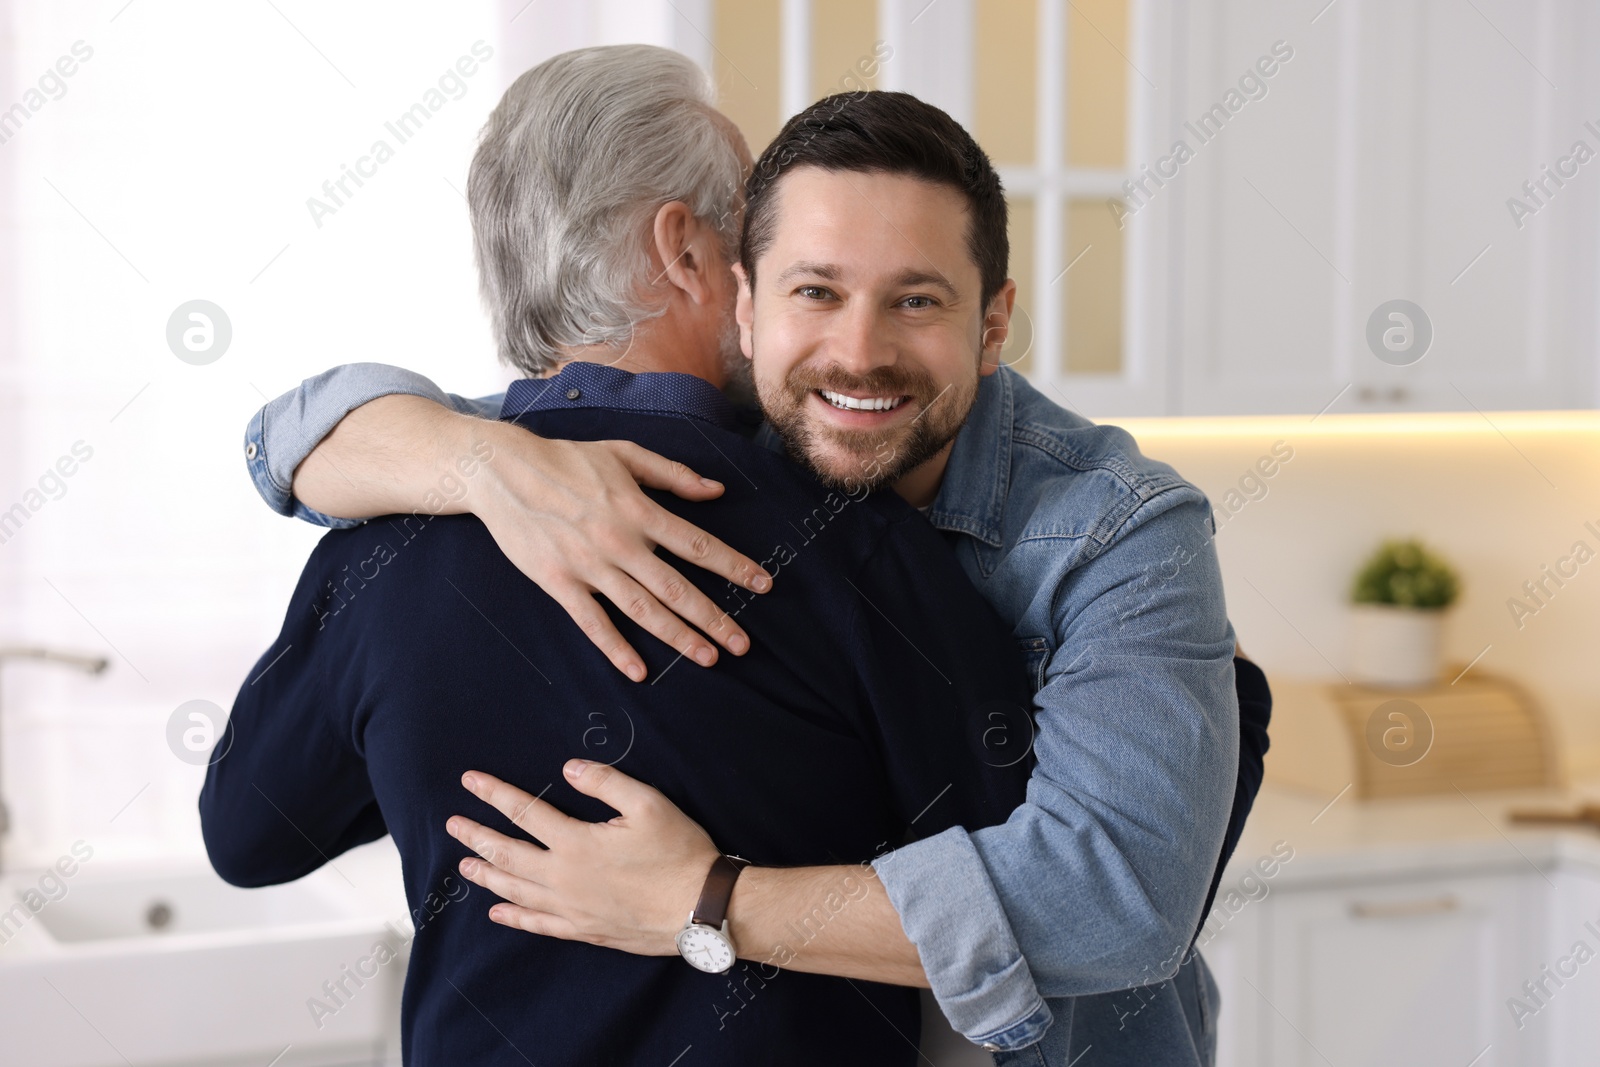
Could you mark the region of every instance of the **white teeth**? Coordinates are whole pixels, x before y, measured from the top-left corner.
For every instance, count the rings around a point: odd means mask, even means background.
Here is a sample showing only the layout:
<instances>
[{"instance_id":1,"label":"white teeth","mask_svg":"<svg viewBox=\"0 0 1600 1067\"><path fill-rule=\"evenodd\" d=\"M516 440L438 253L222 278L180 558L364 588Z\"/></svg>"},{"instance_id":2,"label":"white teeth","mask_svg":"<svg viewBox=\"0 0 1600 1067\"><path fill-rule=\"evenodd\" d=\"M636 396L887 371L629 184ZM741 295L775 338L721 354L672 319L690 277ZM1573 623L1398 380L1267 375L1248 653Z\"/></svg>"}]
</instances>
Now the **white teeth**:
<instances>
[{"instance_id":1,"label":"white teeth","mask_svg":"<svg viewBox=\"0 0 1600 1067\"><path fill-rule=\"evenodd\" d=\"M833 406L847 410L862 410L875 411L892 410L905 401L906 397L876 397L860 399L827 390L819 390L819 394Z\"/></svg>"}]
</instances>

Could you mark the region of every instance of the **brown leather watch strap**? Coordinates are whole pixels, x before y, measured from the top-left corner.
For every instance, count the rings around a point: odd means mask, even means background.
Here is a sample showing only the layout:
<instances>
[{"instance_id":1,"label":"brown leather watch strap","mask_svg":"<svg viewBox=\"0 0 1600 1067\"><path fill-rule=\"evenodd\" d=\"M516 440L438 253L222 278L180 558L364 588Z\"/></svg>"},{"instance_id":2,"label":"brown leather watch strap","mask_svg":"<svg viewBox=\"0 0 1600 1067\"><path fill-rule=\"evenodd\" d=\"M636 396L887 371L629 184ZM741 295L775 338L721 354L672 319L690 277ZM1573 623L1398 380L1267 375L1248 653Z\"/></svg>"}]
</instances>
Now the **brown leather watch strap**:
<instances>
[{"instance_id":1,"label":"brown leather watch strap","mask_svg":"<svg viewBox=\"0 0 1600 1067\"><path fill-rule=\"evenodd\" d=\"M749 861L721 854L712 864L691 917L693 922L720 929L724 922L734 885L742 869L749 865Z\"/></svg>"}]
</instances>

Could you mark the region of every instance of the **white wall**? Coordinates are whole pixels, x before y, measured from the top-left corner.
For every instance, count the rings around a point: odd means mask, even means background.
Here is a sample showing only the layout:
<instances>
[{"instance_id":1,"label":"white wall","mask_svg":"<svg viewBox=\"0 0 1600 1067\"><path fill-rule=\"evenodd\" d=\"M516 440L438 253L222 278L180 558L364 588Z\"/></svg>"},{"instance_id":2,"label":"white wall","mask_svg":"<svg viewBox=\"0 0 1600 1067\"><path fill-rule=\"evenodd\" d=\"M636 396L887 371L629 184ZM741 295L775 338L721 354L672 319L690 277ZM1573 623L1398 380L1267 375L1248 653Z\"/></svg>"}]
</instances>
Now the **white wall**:
<instances>
[{"instance_id":1,"label":"white wall","mask_svg":"<svg viewBox=\"0 0 1600 1067\"><path fill-rule=\"evenodd\" d=\"M1272 675L1338 680L1348 667L1346 602L1350 582L1365 557L1384 537L1418 536L1458 566L1465 588L1446 625L1446 657L1464 665L1489 647L1474 670L1509 676L1527 686L1551 716L1564 762L1573 774L1600 773L1600 557L1586 565L1520 627L1506 603L1581 540L1600 553L1600 515L1600 414L1587 412L1473 415L1344 416L1125 421L1148 454L1170 463L1207 493L1218 512L1259 458L1282 440L1294 453L1250 500L1240 491L1232 517L1218 515L1217 549L1223 568L1230 614L1243 648Z\"/></svg>"}]
</instances>

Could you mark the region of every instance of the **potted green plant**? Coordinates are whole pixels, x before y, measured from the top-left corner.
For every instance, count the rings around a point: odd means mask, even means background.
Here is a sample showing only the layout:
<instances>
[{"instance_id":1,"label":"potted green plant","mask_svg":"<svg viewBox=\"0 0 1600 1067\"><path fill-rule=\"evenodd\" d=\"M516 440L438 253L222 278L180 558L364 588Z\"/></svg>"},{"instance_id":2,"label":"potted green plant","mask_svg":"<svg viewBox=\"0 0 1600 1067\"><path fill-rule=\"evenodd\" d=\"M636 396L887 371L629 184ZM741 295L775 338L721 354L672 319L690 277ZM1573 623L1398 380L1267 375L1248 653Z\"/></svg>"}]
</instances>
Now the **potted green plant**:
<instances>
[{"instance_id":1,"label":"potted green plant","mask_svg":"<svg viewBox=\"0 0 1600 1067\"><path fill-rule=\"evenodd\" d=\"M1357 573L1351 595L1353 606L1353 673L1365 684L1390 687L1419 687L1434 683L1439 678L1444 614L1459 596L1460 584L1455 569L1416 540L1386 540Z\"/></svg>"}]
</instances>

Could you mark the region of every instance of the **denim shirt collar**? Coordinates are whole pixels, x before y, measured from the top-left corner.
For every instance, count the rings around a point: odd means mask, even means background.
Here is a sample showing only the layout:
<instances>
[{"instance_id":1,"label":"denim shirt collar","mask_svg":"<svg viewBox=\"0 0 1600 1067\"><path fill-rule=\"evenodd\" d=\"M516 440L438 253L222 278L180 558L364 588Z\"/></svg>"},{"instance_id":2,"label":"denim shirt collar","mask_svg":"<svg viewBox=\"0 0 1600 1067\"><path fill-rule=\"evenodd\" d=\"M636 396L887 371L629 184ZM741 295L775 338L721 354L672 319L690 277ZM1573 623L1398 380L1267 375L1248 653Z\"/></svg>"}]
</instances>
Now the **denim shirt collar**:
<instances>
[{"instance_id":1,"label":"denim shirt collar","mask_svg":"<svg viewBox=\"0 0 1600 1067\"><path fill-rule=\"evenodd\" d=\"M720 390L704 379L678 372L655 372L633 373L602 364L576 360L567 363L558 374L547 378L520 379L508 385L500 417L510 420L531 412L585 408L601 408L697 418L723 428L738 431L738 411Z\"/></svg>"},{"instance_id":2,"label":"denim shirt collar","mask_svg":"<svg viewBox=\"0 0 1600 1067\"><path fill-rule=\"evenodd\" d=\"M996 549L1002 546L1002 520L1010 477L1011 438L1014 410L1014 371L1002 365L994 374L981 378L976 400L955 442L937 495L926 515L935 528L967 534Z\"/></svg>"}]
</instances>

